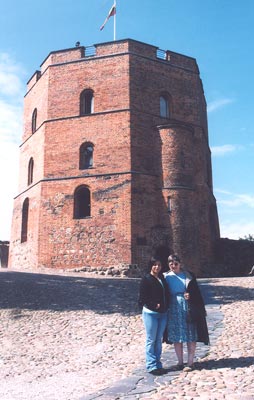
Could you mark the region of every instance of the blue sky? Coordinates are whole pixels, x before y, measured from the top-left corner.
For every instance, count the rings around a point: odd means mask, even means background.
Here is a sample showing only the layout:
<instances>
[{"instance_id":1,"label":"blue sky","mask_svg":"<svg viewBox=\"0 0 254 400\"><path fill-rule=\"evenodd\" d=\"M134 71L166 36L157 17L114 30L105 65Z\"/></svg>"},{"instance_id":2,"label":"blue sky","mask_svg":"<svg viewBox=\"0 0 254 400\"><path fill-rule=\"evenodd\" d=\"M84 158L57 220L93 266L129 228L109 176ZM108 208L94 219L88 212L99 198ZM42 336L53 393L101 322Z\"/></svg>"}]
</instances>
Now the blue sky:
<instances>
[{"instance_id":1,"label":"blue sky","mask_svg":"<svg viewBox=\"0 0 254 400\"><path fill-rule=\"evenodd\" d=\"M254 82L253 76L254 66L253 42L254 38L254 0L169 0L117 0L116 40L130 38L196 58L199 66L207 102L210 146L212 154L214 193L217 200L221 232L221 236L236 239L250 234L254 235L254 188L252 175L254 164L254 109L253 104ZM18 161L22 130L22 113L23 99L26 89L26 83L51 51L74 47L77 41L86 46L113 40L113 18L110 18L103 31L99 29L113 4L113 0L46 0L39 2L28 0L1 1L0 10L0 177L1 190L0 225L0 240L9 240L13 202L13 198L18 192Z\"/></svg>"}]
</instances>

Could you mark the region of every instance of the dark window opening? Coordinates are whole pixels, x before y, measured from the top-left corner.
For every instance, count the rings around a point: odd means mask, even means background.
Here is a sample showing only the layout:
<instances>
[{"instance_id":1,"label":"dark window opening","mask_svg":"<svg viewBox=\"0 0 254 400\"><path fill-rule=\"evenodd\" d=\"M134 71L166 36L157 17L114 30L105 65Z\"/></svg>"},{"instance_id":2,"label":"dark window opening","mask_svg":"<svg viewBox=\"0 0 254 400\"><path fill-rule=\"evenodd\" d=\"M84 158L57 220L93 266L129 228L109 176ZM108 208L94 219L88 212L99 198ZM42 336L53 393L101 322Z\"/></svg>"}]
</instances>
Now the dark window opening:
<instances>
[{"instance_id":1,"label":"dark window opening","mask_svg":"<svg viewBox=\"0 0 254 400\"><path fill-rule=\"evenodd\" d=\"M168 213L171 213L172 210L171 197L168 197L167 200L167 209Z\"/></svg>"},{"instance_id":2,"label":"dark window opening","mask_svg":"<svg viewBox=\"0 0 254 400\"><path fill-rule=\"evenodd\" d=\"M160 245L162 246L158 246L155 250L154 255L155 258L161 261L162 267L162 272L166 272L169 270L168 261L168 256L172 253L169 248L163 245Z\"/></svg>"},{"instance_id":3,"label":"dark window opening","mask_svg":"<svg viewBox=\"0 0 254 400\"><path fill-rule=\"evenodd\" d=\"M24 201L22 209L22 217L21 234L21 243L22 243L27 241L28 223L28 216L29 204L29 200L27 197Z\"/></svg>"},{"instance_id":4,"label":"dark window opening","mask_svg":"<svg viewBox=\"0 0 254 400\"><path fill-rule=\"evenodd\" d=\"M32 134L36 131L37 127L37 108L35 108L32 115Z\"/></svg>"},{"instance_id":5,"label":"dark window opening","mask_svg":"<svg viewBox=\"0 0 254 400\"><path fill-rule=\"evenodd\" d=\"M30 158L28 166L28 185L32 184L33 180L33 175L34 163L33 158Z\"/></svg>"},{"instance_id":6,"label":"dark window opening","mask_svg":"<svg viewBox=\"0 0 254 400\"><path fill-rule=\"evenodd\" d=\"M89 143L84 143L80 146L79 163L79 169L84 169L91 168L93 165L93 145Z\"/></svg>"},{"instance_id":7,"label":"dark window opening","mask_svg":"<svg viewBox=\"0 0 254 400\"><path fill-rule=\"evenodd\" d=\"M81 116L90 114L94 112L93 107L94 109L94 98L93 91L89 89L86 89L81 93L80 98L80 114Z\"/></svg>"},{"instance_id":8,"label":"dark window opening","mask_svg":"<svg viewBox=\"0 0 254 400\"><path fill-rule=\"evenodd\" d=\"M165 94L160 96L160 116L162 117L169 118L170 115L169 110L169 96Z\"/></svg>"},{"instance_id":9,"label":"dark window opening","mask_svg":"<svg viewBox=\"0 0 254 400\"><path fill-rule=\"evenodd\" d=\"M185 158L185 155L183 151L182 152L181 150L180 155L181 166L184 170L186 166Z\"/></svg>"},{"instance_id":10,"label":"dark window opening","mask_svg":"<svg viewBox=\"0 0 254 400\"><path fill-rule=\"evenodd\" d=\"M82 185L75 190L74 197L74 219L80 219L88 217L91 215L90 193L90 191L87 187Z\"/></svg>"}]
</instances>

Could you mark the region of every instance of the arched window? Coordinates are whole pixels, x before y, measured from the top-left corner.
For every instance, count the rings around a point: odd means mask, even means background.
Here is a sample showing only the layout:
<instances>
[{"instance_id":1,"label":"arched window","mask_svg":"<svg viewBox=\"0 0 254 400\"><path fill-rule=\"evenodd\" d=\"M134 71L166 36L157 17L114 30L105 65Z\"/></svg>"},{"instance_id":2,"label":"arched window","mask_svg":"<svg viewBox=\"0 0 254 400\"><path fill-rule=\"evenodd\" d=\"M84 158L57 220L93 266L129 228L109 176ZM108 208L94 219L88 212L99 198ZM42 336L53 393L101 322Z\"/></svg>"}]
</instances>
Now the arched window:
<instances>
[{"instance_id":1,"label":"arched window","mask_svg":"<svg viewBox=\"0 0 254 400\"><path fill-rule=\"evenodd\" d=\"M23 203L22 210L22 215L21 232L21 243L22 243L27 241L28 223L28 218L29 204L29 200L30 199L26 198Z\"/></svg>"},{"instance_id":2,"label":"arched window","mask_svg":"<svg viewBox=\"0 0 254 400\"><path fill-rule=\"evenodd\" d=\"M93 151L94 149L92 144L85 142L87 143L83 143L80 147L79 154L79 169L82 169L80 170L91 168L93 165Z\"/></svg>"},{"instance_id":3,"label":"arched window","mask_svg":"<svg viewBox=\"0 0 254 400\"><path fill-rule=\"evenodd\" d=\"M32 134L36 131L37 127L37 108L35 108L32 115Z\"/></svg>"},{"instance_id":4,"label":"arched window","mask_svg":"<svg viewBox=\"0 0 254 400\"><path fill-rule=\"evenodd\" d=\"M170 114L169 109L169 96L166 94L162 94L160 97L160 116L162 117L169 118Z\"/></svg>"},{"instance_id":5,"label":"arched window","mask_svg":"<svg viewBox=\"0 0 254 400\"><path fill-rule=\"evenodd\" d=\"M90 114L94 112L94 95L92 90L90 89L86 89L82 91L80 95L80 115L86 115Z\"/></svg>"},{"instance_id":6,"label":"arched window","mask_svg":"<svg viewBox=\"0 0 254 400\"><path fill-rule=\"evenodd\" d=\"M74 219L80 219L88 217L91 215L90 193L89 187L82 185L78 187L77 187L74 193Z\"/></svg>"},{"instance_id":7,"label":"arched window","mask_svg":"<svg viewBox=\"0 0 254 400\"><path fill-rule=\"evenodd\" d=\"M28 185L32 184L33 180L33 176L34 162L33 158L31 157L29 161L28 168Z\"/></svg>"}]
</instances>

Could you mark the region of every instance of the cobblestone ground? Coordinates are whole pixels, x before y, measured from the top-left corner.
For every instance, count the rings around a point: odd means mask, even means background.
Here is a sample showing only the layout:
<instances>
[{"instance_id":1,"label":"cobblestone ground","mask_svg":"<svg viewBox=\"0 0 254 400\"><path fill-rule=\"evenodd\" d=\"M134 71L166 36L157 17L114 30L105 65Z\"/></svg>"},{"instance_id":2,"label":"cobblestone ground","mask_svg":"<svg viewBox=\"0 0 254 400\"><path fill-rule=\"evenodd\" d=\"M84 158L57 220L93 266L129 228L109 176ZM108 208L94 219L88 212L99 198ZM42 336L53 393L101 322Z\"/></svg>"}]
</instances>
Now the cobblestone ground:
<instances>
[{"instance_id":1,"label":"cobblestone ground","mask_svg":"<svg viewBox=\"0 0 254 400\"><path fill-rule=\"evenodd\" d=\"M142 322L137 307L138 280L86 277L82 274L63 275L25 273L19 272L0 272L0 317L1 321L0 338L1 357L0 400L75 400L86 394L105 387L126 376L143 362L143 345L144 339Z\"/></svg>"},{"instance_id":2,"label":"cobblestone ground","mask_svg":"<svg viewBox=\"0 0 254 400\"><path fill-rule=\"evenodd\" d=\"M34 273L0 270L0 315L1 321L0 340L1 356L0 400L77 400L96 392L101 394L90 398L109 399L135 399L188 400L194 399L211 400L249 400L254 399L254 358L253 354L254 344L253 322L254 308L254 277L214 279L208 280L215 294L215 302L220 303L223 314L223 329L217 331L218 338L213 339L208 355L197 363L197 369L187 374L182 372L167 381L167 374L156 388L131 397L127 393L120 396L105 397L100 391L107 387L113 386L120 381L131 376L134 370L144 366L144 331L140 313L136 306L139 280L116 278L87 276L83 273Z\"/></svg>"},{"instance_id":3,"label":"cobblestone ground","mask_svg":"<svg viewBox=\"0 0 254 400\"><path fill-rule=\"evenodd\" d=\"M211 346L209 354L198 363L196 365L196 370L189 373L181 372L178 377L170 382L170 384L160 388L157 393L144 398L164 400L192 400L196 399L209 400L219 400L223 399L232 400L254 400L254 317L254 277L238 278L211 279L210 283L214 286L216 298L222 305L223 319L223 329L215 344Z\"/></svg>"}]
</instances>

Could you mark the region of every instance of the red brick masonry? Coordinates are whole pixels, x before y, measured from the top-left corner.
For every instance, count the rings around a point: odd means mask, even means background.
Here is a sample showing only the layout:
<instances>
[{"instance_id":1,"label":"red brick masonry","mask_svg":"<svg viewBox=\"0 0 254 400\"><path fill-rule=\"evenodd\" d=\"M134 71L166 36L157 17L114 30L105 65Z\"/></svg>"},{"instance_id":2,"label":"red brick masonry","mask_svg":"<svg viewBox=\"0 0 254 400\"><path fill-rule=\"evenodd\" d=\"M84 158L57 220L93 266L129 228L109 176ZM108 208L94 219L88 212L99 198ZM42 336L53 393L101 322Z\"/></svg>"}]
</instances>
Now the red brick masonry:
<instances>
[{"instance_id":1,"label":"red brick masonry","mask_svg":"<svg viewBox=\"0 0 254 400\"><path fill-rule=\"evenodd\" d=\"M15 199L10 247L10 265L31 268L43 267L64 268L111 269L112 273L130 274L144 267L153 253L165 260L172 250L181 254L183 261L198 274L202 270L202 266L213 259L214 242L219 238L219 228L216 204L212 187L211 157L208 140L206 104L196 59L168 51L159 53L156 47L129 39L95 45L93 56L87 56L85 47L78 47L50 53L28 83L28 88L24 104L24 130L20 152L20 169L19 192ZM81 185L87 186L91 195L91 215L86 218L74 219L74 191ZM91 143L93 147L93 167L79 170L79 150L82 143ZM92 113L80 116L80 95L84 89L92 90L94 95L94 107ZM159 99L163 96L167 98L169 110L167 116L162 116ZM32 183L28 185L28 167L31 157L34 162ZM32 133L32 114L37 109L36 128ZM24 202L28 198L28 211L24 213ZM21 230L26 231L27 237L21 241Z\"/></svg>"}]
</instances>

